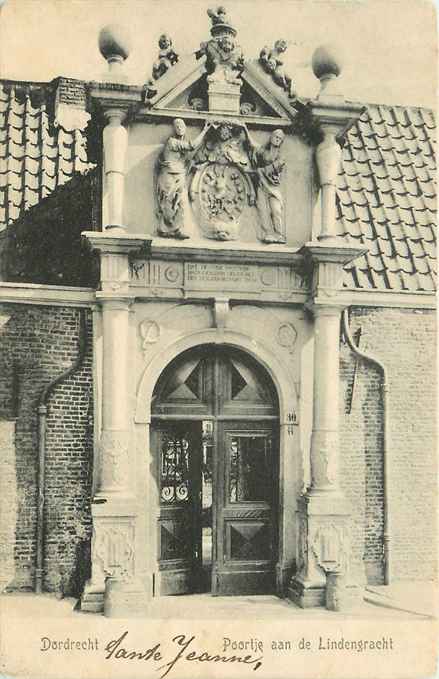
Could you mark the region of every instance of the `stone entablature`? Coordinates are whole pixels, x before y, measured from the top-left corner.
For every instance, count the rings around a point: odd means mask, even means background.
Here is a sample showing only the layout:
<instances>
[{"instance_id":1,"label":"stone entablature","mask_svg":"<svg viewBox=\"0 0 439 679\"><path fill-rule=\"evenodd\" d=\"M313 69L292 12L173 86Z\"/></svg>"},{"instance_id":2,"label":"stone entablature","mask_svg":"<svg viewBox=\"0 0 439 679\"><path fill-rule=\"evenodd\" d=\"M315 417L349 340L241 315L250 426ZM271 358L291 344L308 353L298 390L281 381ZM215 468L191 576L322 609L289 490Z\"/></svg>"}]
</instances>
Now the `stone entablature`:
<instances>
[{"instance_id":1,"label":"stone entablature","mask_svg":"<svg viewBox=\"0 0 439 679\"><path fill-rule=\"evenodd\" d=\"M197 254L196 258L184 254L180 249L178 259L175 252L161 257L148 259L134 258L130 260L129 275L129 293L138 298L201 298L210 297L220 294L227 294L229 299L256 299L268 302L302 303L306 300L308 284L306 277L300 265L301 258L296 259L294 264L290 263L292 258L290 253L285 253L285 257L277 258L257 257L258 252L253 252L253 259L242 254L231 261L229 257L214 256L211 252L210 257L206 257L206 251Z\"/></svg>"}]
</instances>

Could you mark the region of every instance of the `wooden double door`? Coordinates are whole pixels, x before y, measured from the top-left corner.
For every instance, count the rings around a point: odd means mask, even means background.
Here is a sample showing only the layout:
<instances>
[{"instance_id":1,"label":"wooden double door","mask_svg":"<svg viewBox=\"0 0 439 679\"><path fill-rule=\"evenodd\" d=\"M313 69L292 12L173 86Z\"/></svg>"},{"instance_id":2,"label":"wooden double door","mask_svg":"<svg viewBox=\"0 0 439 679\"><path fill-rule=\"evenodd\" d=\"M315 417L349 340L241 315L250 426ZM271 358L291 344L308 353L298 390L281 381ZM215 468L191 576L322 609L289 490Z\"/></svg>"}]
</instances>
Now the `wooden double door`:
<instances>
[{"instance_id":1,"label":"wooden double door","mask_svg":"<svg viewBox=\"0 0 439 679\"><path fill-rule=\"evenodd\" d=\"M168 367L158 384L154 393L152 443L155 454L156 478L160 501L157 523L158 539L159 593L163 595L210 591L215 595L234 595L274 592L278 545L277 534L278 512L278 410L276 393L269 377L254 361L241 352L210 347L203 347L186 353Z\"/></svg>"}]
</instances>

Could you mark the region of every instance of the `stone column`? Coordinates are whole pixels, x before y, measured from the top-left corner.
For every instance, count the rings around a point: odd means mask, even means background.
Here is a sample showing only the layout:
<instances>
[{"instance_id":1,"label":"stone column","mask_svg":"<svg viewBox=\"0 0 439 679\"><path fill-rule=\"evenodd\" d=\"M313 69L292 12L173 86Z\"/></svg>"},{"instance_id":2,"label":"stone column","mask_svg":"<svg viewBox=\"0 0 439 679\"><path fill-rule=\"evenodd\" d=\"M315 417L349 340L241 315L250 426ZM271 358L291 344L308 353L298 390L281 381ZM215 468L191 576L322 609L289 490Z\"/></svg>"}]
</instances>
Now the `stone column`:
<instances>
[{"instance_id":1,"label":"stone column","mask_svg":"<svg viewBox=\"0 0 439 679\"><path fill-rule=\"evenodd\" d=\"M321 306L313 308L314 318L314 369L313 381L314 385L313 418L313 426L311 442L311 479L310 492L314 494L324 492L339 493L338 454L339 441L338 418L339 396L338 392L339 378L339 334L341 309L336 306Z\"/></svg>"},{"instance_id":2,"label":"stone column","mask_svg":"<svg viewBox=\"0 0 439 679\"><path fill-rule=\"evenodd\" d=\"M97 495L106 497L112 494L125 494L129 491L128 428L128 403L127 382L128 370L128 326L129 300L121 298L117 299L102 299L103 330L103 372L102 395L102 431L100 441L100 481Z\"/></svg>"},{"instance_id":3,"label":"stone column","mask_svg":"<svg viewBox=\"0 0 439 679\"><path fill-rule=\"evenodd\" d=\"M313 421L310 454L311 480L309 488L298 500L298 530L297 571L290 584L289 597L302 607L325 605L326 573L349 572L350 561L349 508L340 486L339 477L339 356L341 311L348 302L342 290L343 265L364 253L364 249L337 237L336 220L336 190L342 155L339 140L363 112L359 105L346 102L340 89L338 81L341 65L337 55L330 48L322 47L315 51L312 60L314 72L321 84L319 95L310 105L314 121L319 122L322 138L315 151L321 194L321 226L317 240L305 244L301 252L312 276L312 283L307 308L312 313L314 325Z\"/></svg>"},{"instance_id":4,"label":"stone column","mask_svg":"<svg viewBox=\"0 0 439 679\"><path fill-rule=\"evenodd\" d=\"M129 361L129 310L133 297L130 292L129 281L129 254L145 245L145 239L130 235L115 234L111 230L111 234L86 232L87 237L93 248L99 251L101 256L101 291L96 293L96 299L100 303L103 321L102 326L102 392L100 396L102 405L102 426L96 463L98 464L97 483L92 505L93 528L92 551L92 575L85 588L81 603L82 611L103 611L106 615L116 617L128 617L145 614L149 596L136 571L135 552L137 509L134 479L136 459L130 416Z\"/></svg>"},{"instance_id":5,"label":"stone column","mask_svg":"<svg viewBox=\"0 0 439 679\"><path fill-rule=\"evenodd\" d=\"M325 605L326 572L349 569L349 538L348 523L349 509L339 484L339 354L341 305L323 304L309 304L314 317L313 418L310 458L311 465L311 481L307 492L298 500L298 524L299 544L296 574L290 584L289 595L293 601L303 607Z\"/></svg>"},{"instance_id":6,"label":"stone column","mask_svg":"<svg viewBox=\"0 0 439 679\"><path fill-rule=\"evenodd\" d=\"M125 229L123 217L125 170L125 160L128 141L128 132L122 123L126 116L126 108L113 107L105 110L104 114L108 122L103 131L104 164L105 180L105 193L104 198L106 206L105 222L104 229L123 233Z\"/></svg>"}]
</instances>

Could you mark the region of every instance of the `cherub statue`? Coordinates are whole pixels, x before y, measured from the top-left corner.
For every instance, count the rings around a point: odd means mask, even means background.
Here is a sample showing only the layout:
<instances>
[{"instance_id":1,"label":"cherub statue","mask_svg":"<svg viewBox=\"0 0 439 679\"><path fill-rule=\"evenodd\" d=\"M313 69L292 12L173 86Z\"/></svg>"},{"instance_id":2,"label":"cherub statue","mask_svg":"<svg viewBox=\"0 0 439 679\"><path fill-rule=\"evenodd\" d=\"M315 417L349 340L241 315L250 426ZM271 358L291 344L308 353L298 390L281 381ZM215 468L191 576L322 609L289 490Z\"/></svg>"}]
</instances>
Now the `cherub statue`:
<instances>
[{"instance_id":1,"label":"cherub statue","mask_svg":"<svg viewBox=\"0 0 439 679\"><path fill-rule=\"evenodd\" d=\"M295 99L295 89L294 84L290 76L284 72L284 68L283 61L281 57L287 48L287 41L280 39L275 42L274 46L271 50L266 46L261 50L259 60L264 69L268 73L270 73L274 81L285 90L290 98Z\"/></svg>"},{"instance_id":2,"label":"cherub statue","mask_svg":"<svg viewBox=\"0 0 439 679\"><path fill-rule=\"evenodd\" d=\"M144 87L143 98L146 103L157 94L157 86L155 82L161 77L176 63L177 63L179 58L173 47L172 39L166 34L162 34L159 39L158 43L159 49L158 60L154 63L152 71L152 77L145 83Z\"/></svg>"},{"instance_id":3,"label":"cherub statue","mask_svg":"<svg viewBox=\"0 0 439 679\"><path fill-rule=\"evenodd\" d=\"M179 57L173 48L173 43L171 38L166 34L162 34L159 39L158 43L159 49L158 59L153 66L152 76L154 80L158 80L170 68L177 62Z\"/></svg>"}]
</instances>

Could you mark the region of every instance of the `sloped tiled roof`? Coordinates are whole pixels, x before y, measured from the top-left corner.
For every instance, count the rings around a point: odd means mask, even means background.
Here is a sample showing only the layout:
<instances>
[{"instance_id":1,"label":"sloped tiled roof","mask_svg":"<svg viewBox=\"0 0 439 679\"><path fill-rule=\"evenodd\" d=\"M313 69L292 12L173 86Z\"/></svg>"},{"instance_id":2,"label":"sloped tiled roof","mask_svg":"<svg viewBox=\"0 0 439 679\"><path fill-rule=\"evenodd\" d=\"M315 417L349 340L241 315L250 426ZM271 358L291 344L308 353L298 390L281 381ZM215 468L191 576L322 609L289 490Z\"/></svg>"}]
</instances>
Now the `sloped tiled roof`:
<instances>
[{"instance_id":1,"label":"sloped tiled roof","mask_svg":"<svg viewBox=\"0 0 439 679\"><path fill-rule=\"evenodd\" d=\"M67 131L60 126L56 127L50 111L53 94L49 85L43 84L37 87L33 84L4 82L0 84L0 231L20 217L24 211L38 203L56 189L70 180L75 173L83 173L95 166L87 161L86 141L85 133L80 130Z\"/></svg>"},{"instance_id":2,"label":"sloped tiled roof","mask_svg":"<svg viewBox=\"0 0 439 679\"><path fill-rule=\"evenodd\" d=\"M360 120L349 130L343 152L343 169L339 177L337 206L339 236L368 247L368 253L346 267L344 286L351 288L404 291L431 291L435 289L436 242L435 153L435 121L431 111L412 107L368 105ZM39 203L59 186L66 184L74 175L86 173L96 165L87 158L87 132L76 129L70 131L55 123L53 108L54 88L49 84L17 83L6 81L0 84L0 239L2 230L23 216L26 210Z\"/></svg>"},{"instance_id":3,"label":"sloped tiled roof","mask_svg":"<svg viewBox=\"0 0 439 679\"><path fill-rule=\"evenodd\" d=\"M369 105L357 123L348 133L343 152L343 170L339 175L338 196L338 228L339 234L369 248L369 252L346 267L344 286L352 288L407 291L431 291L435 289L436 245L435 146L435 121L431 110L411 107Z\"/></svg>"}]
</instances>

